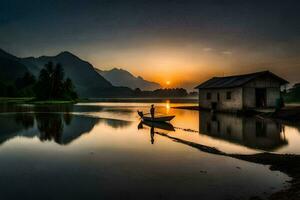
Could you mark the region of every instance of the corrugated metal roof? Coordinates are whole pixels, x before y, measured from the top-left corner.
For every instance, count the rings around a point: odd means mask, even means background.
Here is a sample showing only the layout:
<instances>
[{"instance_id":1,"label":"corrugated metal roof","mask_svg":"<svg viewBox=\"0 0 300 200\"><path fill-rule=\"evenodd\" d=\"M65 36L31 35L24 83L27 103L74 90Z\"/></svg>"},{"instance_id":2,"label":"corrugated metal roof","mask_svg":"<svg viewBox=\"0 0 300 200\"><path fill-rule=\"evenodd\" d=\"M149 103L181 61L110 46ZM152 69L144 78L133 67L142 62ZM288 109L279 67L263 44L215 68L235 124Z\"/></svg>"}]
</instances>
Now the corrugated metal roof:
<instances>
[{"instance_id":1,"label":"corrugated metal roof","mask_svg":"<svg viewBox=\"0 0 300 200\"><path fill-rule=\"evenodd\" d=\"M276 79L281 83L279 84L286 84L289 82L285 80L276 75L269 71L261 71L263 72L258 72L249 74L237 75L233 76L221 77L214 77L204 82L196 87L194 88L197 89L209 89L226 88L230 88L239 87L259 77L263 76L268 75Z\"/></svg>"}]
</instances>

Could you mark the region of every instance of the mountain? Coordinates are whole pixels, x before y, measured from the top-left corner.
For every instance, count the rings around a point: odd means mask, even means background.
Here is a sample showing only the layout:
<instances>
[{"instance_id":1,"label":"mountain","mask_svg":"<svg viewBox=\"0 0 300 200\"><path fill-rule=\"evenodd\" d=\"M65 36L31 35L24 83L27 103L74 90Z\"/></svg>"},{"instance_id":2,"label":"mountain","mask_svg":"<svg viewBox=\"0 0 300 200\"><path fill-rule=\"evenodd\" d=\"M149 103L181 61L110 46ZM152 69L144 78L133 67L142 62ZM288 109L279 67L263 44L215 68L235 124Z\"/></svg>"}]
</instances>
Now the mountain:
<instances>
[{"instance_id":1,"label":"mountain","mask_svg":"<svg viewBox=\"0 0 300 200\"><path fill-rule=\"evenodd\" d=\"M103 76L106 80L110 81L114 86L124 86L128 87L132 89L139 88L143 90L153 90L161 88L161 87L158 83L152 82L145 80L141 77L140 76L136 77L129 72L125 70L116 68L113 68L113 69L105 71L104 71L97 69L96 70L99 74Z\"/></svg>"},{"instance_id":2,"label":"mountain","mask_svg":"<svg viewBox=\"0 0 300 200\"><path fill-rule=\"evenodd\" d=\"M32 57L24 58L22 59L22 63L27 66L27 67L34 75L38 76L39 71L43 68L45 64L51 61L55 64L55 63L59 63L64 67L65 76L71 78L75 86L76 90L79 94L79 96L84 97L93 97L100 96L104 93L100 90L107 90L107 88L113 88L112 84L95 71L93 66L89 63L83 60L71 53L66 51L54 56L43 56L36 58Z\"/></svg>"},{"instance_id":3,"label":"mountain","mask_svg":"<svg viewBox=\"0 0 300 200\"><path fill-rule=\"evenodd\" d=\"M1 49L0 50L0 80L3 81L14 81L16 78L21 77L28 71L26 67L21 61L21 59L8 53Z\"/></svg>"},{"instance_id":4,"label":"mountain","mask_svg":"<svg viewBox=\"0 0 300 200\"><path fill-rule=\"evenodd\" d=\"M127 87L115 87L98 73L91 64L81 59L75 55L71 53L66 51L59 54L55 56L43 56L35 58L35 57L20 58L10 54L0 49L0 82L12 82L17 78L22 77L25 73L29 71L37 77L39 76L39 71L43 68L45 64L51 61L55 64L60 62L64 69L65 77L69 77L73 81L76 90L80 97L129 97L133 95L133 90Z\"/></svg>"}]
</instances>

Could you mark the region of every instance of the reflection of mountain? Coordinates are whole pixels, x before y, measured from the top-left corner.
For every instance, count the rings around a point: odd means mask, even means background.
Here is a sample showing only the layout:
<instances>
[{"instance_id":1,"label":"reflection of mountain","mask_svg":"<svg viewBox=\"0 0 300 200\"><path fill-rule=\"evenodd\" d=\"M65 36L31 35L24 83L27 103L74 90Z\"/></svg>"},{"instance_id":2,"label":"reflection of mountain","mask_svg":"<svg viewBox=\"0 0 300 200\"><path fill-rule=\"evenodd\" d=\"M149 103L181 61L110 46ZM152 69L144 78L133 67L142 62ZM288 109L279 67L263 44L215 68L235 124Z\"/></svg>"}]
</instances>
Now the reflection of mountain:
<instances>
[{"instance_id":1,"label":"reflection of mountain","mask_svg":"<svg viewBox=\"0 0 300 200\"><path fill-rule=\"evenodd\" d=\"M82 113L89 112L98 112L103 110L103 107L99 106L94 106L88 105L90 106L82 105L63 104L43 105L33 105L35 106L27 105L26 106L19 104L4 104L0 106L0 113L13 113L32 112L36 112L34 113L43 112L51 113L58 112L65 112L63 113L78 112Z\"/></svg>"},{"instance_id":2,"label":"reflection of mountain","mask_svg":"<svg viewBox=\"0 0 300 200\"><path fill-rule=\"evenodd\" d=\"M24 119L26 122L20 121L20 116L14 115L0 115L0 125L1 129L0 134L0 144L1 144L14 137L20 134L18 134L18 133L25 129L27 129L29 128L27 123L32 119L33 121L33 118L29 116L30 114L28 116L26 119ZM31 129L31 127L33 126L29 125ZM24 134L23 132L22 134ZM30 123L31 125L31 122Z\"/></svg>"},{"instance_id":3,"label":"reflection of mountain","mask_svg":"<svg viewBox=\"0 0 300 200\"><path fill-rule=\"evenodd\" d=\"M72 119L72 123L69 125L65 126L64 131L60 139L59 144L68 144L70 143L81 136L82 135L86 133L89 133L92 129L99 121L99 119L98 118L94 118L82 116L74 116Z\"/></svg>"},{"instance_id":4,"label":"reflection of mountain","mask_svg":"<svg viewBox=\"0 0 300 200\"><path fill-rule=\"evenodd\" d=\"M100 120L106 122L104 123L111 127L116 129L119 128L123 128L128 126L132 123L129 121L127 121L115 119L102 119Z\"/></svg>"},{"instance_id":5,"label":"reflection of mountain","mask_svg":"<svg viewBox=\"0 0 300 200\"><path fill-rule=\"evenodd\" d=\"M0 143L3 143L12 138L19 136L32 138L33 137L38 137L42 141L54 141L59 144L69 144L74 140L78 138L83 134L91 131L94 126L99 120L95 118L84 117L80 116L73 116L69 114L57 113L18 113L16 114L1 115L0 120L1 128L2 132L0 135Z\"/></svg>"},{"instance_id":6,"label":"reflection of mountain","mask_svg":"<svg viewBox=\"0 0 300 200\"><path fill-rule=\"evenodd\" d=\"M0 144L18 136L33 138L34 137L38 137L42 141L54 141L59 144L66 145L77 139L84 134L89 133L97 123L102 122L113 128L123 128L130 125L131 122L121 120L111 119L103 119L91 117L77 115L73 115L67 112L63 113L53 112L54 108L47 111L49 112L25 113L18 113L6 114L0 115L0 124L1 128L0 139Z\"/></svg>"},{"instance_id":7,"label":"reflection of mountain","mask_svg":"<svg viewBox=\"0 0 300 200\"><path fill-rule=\"evenodd\" d=\"M251 148L264 150L268 151L272 151L282 146L287 144L286 140L282 135L282 125L278 123L271 121L265 121L254 118L244 117L239 117L235 115L222 114L218 114L214 115L208 112L201 112L199 118L200 119L199 132L206 135L231 142L240 144Z\"/></svg>"},{"instance_id":8,"label":"reflection of mountain","mask_svg":"<svg viewBox=\"0 0 300 200\"><path fill-rule=\"evenodd\" d=\"M82 135L89 132L93 129L94 125L98 123L99 119L95 118L80 116L75 116L63 114L52 114L38 113L36 119L38 128L40 132L40 137L39 135L41 141L50 140L50 141L54 140L57 144L68 144L78 138Z\"/></svg>"}]
</instances>

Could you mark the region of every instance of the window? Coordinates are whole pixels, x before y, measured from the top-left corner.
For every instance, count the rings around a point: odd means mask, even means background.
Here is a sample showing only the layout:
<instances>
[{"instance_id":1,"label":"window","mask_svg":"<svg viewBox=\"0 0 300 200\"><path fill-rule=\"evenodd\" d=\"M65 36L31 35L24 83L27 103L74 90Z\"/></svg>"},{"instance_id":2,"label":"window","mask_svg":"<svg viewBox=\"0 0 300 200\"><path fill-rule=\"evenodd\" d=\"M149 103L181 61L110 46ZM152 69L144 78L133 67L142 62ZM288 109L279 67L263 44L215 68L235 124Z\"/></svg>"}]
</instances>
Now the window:
<instances>
[{"instance_id":1,"label":"window","mask_svg":"<svg viewBox=\"0 0 300 200\"><path fill-rule=\"evenodd\" d=\"M231 92L229 91L230 92L226 92L226 99L229 100L231 99Z\"/></svg>"},{"instance_id":2,"label":"window","mask_svg":"<svg viewBox=\"0 0 300 200\"><path fill-rule=\"evenodd\" d=\"M210 100L211 98L211 94L212 93L208 92L206 98L207 96L207 100Z\"/></svg>"},{"instance_id":3,"label":"window","mask_svg":"<svg viewBox=\"0 0 300 200\"><path fill-rule=\"evenodd\" d=\"M220 100L220 95L221 94L217 93L217 99L218 103Z\"/></svg>"}]
</instances>

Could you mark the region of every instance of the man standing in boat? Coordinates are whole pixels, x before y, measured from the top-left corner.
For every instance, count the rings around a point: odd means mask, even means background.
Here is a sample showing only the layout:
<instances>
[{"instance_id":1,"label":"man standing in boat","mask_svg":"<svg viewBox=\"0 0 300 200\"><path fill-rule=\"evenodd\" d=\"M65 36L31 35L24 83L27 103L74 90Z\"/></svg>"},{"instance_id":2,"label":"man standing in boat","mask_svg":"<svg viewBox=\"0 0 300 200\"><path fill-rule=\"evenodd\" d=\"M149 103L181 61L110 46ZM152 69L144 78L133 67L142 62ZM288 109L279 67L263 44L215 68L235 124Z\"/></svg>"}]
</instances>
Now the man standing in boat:
<instances>
[{"instance_id":1,"label":"man standing in boat","mask_svg":"<svg viewBox=\"0 0 300 200\"><path fill-rule=\"evenodd\" d=\"M154 105L153 103L151 106L150 112L152 120L153 119L154 119L155 110Z\"/></svg>"}]
</instances>

